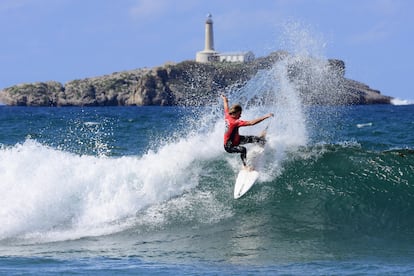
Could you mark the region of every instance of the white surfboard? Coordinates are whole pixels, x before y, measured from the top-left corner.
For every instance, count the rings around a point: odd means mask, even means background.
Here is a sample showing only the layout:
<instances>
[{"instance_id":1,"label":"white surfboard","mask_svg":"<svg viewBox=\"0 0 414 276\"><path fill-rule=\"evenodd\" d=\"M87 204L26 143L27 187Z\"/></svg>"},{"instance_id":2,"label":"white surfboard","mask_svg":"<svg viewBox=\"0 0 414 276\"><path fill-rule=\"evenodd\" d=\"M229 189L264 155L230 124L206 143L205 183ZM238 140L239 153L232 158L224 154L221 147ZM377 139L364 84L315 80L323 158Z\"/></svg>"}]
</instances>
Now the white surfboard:
<instances>
[{"instance_id":1,"label":"white surfboard","mask_svg":"<svg viewBox=\"0 0 414 276\"><path fill-rule=\"evenodd\" d=\"M236 182L234 189L234 198L237 199L244 195L254 184L258 178L259 176L259 172L255 170L243 169L241 169L237 177Z\"/></svg>"},{"instance_id":2,"label":"white surfboard","mask_svg":"<svg viewBox=\"0 0 414 276\"><path fill-rule=\"evenodd\" d=\"M259 176L258 170L260 165L261 158L265 147L259 145L255 145L250 149L248 150L247 159L248 167L250 168L245 168L241 169L237 177L234 189L234 198L237 199L244 195L255 183Z\"/></svg>"}]
</instances>

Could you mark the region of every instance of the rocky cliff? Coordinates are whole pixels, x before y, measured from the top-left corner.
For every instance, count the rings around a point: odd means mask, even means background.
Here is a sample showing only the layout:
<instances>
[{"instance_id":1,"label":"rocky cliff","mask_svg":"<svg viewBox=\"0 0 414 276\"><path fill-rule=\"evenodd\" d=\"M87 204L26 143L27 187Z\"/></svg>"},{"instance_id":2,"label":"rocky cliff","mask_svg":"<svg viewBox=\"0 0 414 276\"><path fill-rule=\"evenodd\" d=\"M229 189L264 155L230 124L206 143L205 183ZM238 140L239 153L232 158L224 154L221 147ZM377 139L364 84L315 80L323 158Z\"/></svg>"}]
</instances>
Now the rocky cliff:
<instances>
[{"instance_id":1,"label":"rocky cliff","mask_svg":"<svg viewBox=\"0 0 414 276\"><path fill-rule=\"evenodd\" d=\"M300 92L304 103L311 104L390 104L391 97L384 96L377 91L362 83L344 78L345 64L339 60L320 61L311 59L299 60L292 59L286 52L279 51L258 59L251 63L225 63L203 64L192 61L186 61L176 64L170 64L150 69L141 69L119 72L103 76L70 81L64 85L56 81L22 84L3 89L0 93L0 102L8 105L27 106L96 106L153 105L167 106L174 105L186 105L190 106L205 105L217 100L217 95L222 91L240 88L260 70L268 70L278 63L284 62L289 80Z\"/></svg>"}]
</instances>

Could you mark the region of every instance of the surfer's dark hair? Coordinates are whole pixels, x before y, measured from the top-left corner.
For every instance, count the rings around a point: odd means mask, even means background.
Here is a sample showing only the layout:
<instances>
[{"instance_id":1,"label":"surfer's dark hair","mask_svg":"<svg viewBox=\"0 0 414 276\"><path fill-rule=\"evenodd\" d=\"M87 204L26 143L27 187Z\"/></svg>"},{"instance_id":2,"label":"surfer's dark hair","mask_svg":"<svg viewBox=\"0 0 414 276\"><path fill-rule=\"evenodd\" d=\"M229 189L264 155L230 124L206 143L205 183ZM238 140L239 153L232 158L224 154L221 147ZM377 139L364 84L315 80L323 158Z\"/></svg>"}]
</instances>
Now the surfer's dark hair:
<instances>
[{"instance_id":1,"label":"surfer's dark hair","mask_svg":"<svg viewBox=\"0 0 414 276\"><path fill-rule=\"evenodd\" d=\"M238 112L241 112L242 111L242 107L238 104L236 104L232 106L231 107L229 110L229 114L234 114Z\"/></svg>"}]
</instances>

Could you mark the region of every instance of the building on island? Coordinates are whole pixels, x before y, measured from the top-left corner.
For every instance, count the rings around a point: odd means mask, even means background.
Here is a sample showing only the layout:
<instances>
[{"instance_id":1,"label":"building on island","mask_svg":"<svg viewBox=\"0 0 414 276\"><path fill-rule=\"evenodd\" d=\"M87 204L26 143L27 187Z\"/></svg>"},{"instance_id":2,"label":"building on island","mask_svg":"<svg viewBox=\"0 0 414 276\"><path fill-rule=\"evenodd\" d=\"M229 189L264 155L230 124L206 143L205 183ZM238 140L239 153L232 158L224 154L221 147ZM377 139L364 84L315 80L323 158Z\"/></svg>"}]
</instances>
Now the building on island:
<instances>
[{"instance_id":1,"label":"building on island","mask_svg":"<svg viewBox=\"0 0 414 276\"><path fill-rule=\"evenodd\" d=\"M223 53L219 54L219 61L224 62L250 62L254 60L255 58L254 54L250 51L246 52L233 52Z\"/></svg>"},{"instance_id":2,"label":"building on island","mask_svg":"<svg viewBox=\"0 0 414 276\"><path fill-rule=\"evenodd\" d=\"M220 53L214 50L214 45L213 24L212 15L208 13L205 25L205 45L204 50L196 53L196 62L206 63L209 62L250 62L255 59L254 54L250 51L244 52L238 51L240 52L236 52Z\"/></svg>"}]
</instances>

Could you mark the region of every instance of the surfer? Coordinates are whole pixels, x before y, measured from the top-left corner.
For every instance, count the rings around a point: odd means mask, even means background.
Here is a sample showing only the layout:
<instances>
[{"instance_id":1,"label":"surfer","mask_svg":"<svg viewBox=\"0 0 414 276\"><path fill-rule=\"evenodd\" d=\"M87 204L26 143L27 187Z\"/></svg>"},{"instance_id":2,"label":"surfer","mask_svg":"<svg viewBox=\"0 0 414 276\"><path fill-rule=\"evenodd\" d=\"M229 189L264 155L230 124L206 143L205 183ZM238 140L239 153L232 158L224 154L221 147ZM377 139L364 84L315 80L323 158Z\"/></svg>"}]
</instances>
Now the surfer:
<instances>
[{"instance_id":1,"label":"surfer","mask_svg":"<svg viewBox=\"0 0 414 276\"><path fill-rule=\"evenodd\" d=\"M260 143L264 144L266 141L264 135L258 136L243 136L239 134L239 127L252 126L257 124L273 116L272 112L261 117L248 121L240 120L241 115L242 111L242 107L238 104L234 104L229 108L228 104L228 100L226 96L221 95L222 101L223 99L225 118L225 122L224 145L224 149L229 153L239 153L244 166L247 167L246 159L247 151L246 147L240 145L251 143Z\"/></svg>"}]
</instances>

